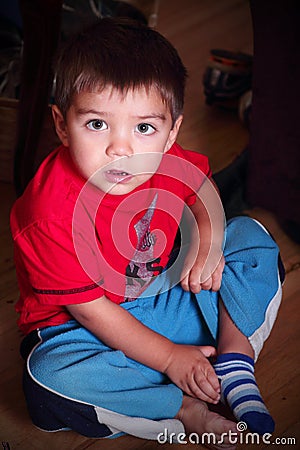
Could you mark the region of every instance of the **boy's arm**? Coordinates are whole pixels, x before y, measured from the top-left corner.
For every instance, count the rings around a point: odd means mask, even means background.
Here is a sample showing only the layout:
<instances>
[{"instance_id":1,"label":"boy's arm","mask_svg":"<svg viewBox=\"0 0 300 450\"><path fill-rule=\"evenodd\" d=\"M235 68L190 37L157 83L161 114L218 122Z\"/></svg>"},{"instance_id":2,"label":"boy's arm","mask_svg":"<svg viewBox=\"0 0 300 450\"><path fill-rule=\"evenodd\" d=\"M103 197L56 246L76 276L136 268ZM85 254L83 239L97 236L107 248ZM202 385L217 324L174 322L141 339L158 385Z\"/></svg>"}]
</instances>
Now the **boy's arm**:
<instances>
[{"instance_id":1,"label":"boy's arm","mask_svg":"<svg viewBox=\"0 0 300 450\"><path fill-rule=\"evenodd\" d=\"M201 199L198 195L195 202L190 208L193 214L194 220L191 224L191 237L190 250L187 256L182 274L182 279L181 284L184 289L196 293L200 292L201 288L216 291L220 289L224 264L224 259L222 249L224 237L224 211L217 190L210 180L205 180L201 189Z\"/></svg>"},{"instance_id":2,"label":"boy's arm","mask_svg":"<svg viewBox=\"0 0 300 450\"><path fill-rule=\"evenodd\" d=\"M168 339L145 326L126 310L104 296L91 302L66 306L74 318L111 348L121 350L126 356L167 375L174 383L188 394L209 402L216 403L219 399L219 383L214 371L207 358L215 355L215 349L211 347L200 347L174 344Z\"/></svg>"}]
</instances>

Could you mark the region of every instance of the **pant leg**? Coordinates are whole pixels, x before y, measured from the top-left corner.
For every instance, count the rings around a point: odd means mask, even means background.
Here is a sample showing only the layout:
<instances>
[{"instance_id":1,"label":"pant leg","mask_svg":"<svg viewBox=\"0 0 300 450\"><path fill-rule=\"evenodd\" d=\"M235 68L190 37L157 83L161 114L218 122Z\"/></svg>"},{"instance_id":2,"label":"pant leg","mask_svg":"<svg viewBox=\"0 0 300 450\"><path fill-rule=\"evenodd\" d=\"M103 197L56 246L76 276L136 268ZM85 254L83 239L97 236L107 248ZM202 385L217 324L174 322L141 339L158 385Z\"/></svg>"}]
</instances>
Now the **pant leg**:
<instances>
[{"instance_id":1,"label":"pant leg","mask_svg":"<svg viewBox=\"0 0 300 450\"><path fill-rule=\"evenodd\" d=\"M178 271L168 274L162 273L143 295L157 291L157 298L165 297L165 301L161 303L156 312L162 325L161 334L165 333L174 341L177 336L181 341L185 335L178 332L178 321L169 321L173 330L168 329L168 321L160 317L176 317L176 312L172 313L171 304L176 309L189 300L189 307L201 313L204 319L201 324L201 345L214 345L218 338L219 315L218 304L220 296L233 321L242 333L247 336L257 358L265 341L268 337L276 319L282 296L282 284L284 277L284 271L277 244L265 228L257 221L246 216L241 216L229 220L225 231L225 242L224 247L225 265L219 294L203 290L198 294L185 293L174 281L178 275ZM195 328L197 321L191 320L182 324L186 334L191 327L191 334L197 334ZM211 342L207 332L205 338L205 327L210 331ZM165 312L161 308L164 304L169 309ZM186 312L182 312L180 321L184 319ZM194 301L198 306L192 306Z\"/></svg>"},{"instance_id":2,"label":"pant leg","mask_svg":"<svg viewBox=\"0 0 300 450\"><path fill-rule=\"evenodd\" d=\"M236 217L228 222L227 226L224 253L226 263L223 274L220 295L225 306L233 321L243 334L247 336L257 358L265 341L268 337L276 319L282 296L282 283L284 275L278 247L276 243L264 227L256 221L248 217ZM210 301L203 302L200 295L199 305L213 336L217 339L218 327L217 305Z\"/></svg>"},{"instance_id":3,"label":"pant leg","mask_svg":"<svg viewBox=\"0 0 300 450\"><path fill-rule=\"evenodd\" d=\"M161 374L125 357L122 352L111 350L74 320L59 327L50 327L39 332L39 341L30 353L27 362L27 369L31 382L48 393L54 393L61 404L65 400L76 405L87 406L97 420L107 425L110 430L115 429L127 432L128 426L124 424L130 415L131 434L138 433L142 438L153 430L157 431L157 425L164 428L164 421L175 416L181 406L182 392ZM273 325L280 300L280 291L277 266L278 248L270 236L257 222L247 218L233 219L228 225L225 251L226 263L221 290L222 299L231 316L237 325L255 347L257 353ZM178 284L170 290L163 286L158 294L151 297L144 296L134 302L121 305L146 325L177 343L200 345L214 344L218 333L218 294L206 290L197 295L183 291ZM118 427L109 423L109 414L117 414ZM81 432L73 419L67 426ZM179 427L178 421L171 422L172 426ZM36 405L31 408L36 411Z\"/></svg>"},{"instance_id":4,"label":"pant leg","mask_svg":"<svg viewBox=\"0 0 300 450\"><path fill-rule=\"evenodd\" d=\"M29 411L34 423L44 430L56 430L70 428L82 434L94 437L103 437L124 432L147 438L155 439L157 435L167 429L177 435L184 430L180 421L174 419L182 404L182 392L162 374L126 357L122 352L110 349L74 320L57 327L50 327L39 331L28 357L24 377L24 389ZM214 343L209 331L204 322L196 300L177 286L170 302L170 293L150 298L146 298L121 305L133 315L152 329L171 338L176 342L204 345ZM41 410L46 411L42 416Z\"/></svg>"}]
</instances>

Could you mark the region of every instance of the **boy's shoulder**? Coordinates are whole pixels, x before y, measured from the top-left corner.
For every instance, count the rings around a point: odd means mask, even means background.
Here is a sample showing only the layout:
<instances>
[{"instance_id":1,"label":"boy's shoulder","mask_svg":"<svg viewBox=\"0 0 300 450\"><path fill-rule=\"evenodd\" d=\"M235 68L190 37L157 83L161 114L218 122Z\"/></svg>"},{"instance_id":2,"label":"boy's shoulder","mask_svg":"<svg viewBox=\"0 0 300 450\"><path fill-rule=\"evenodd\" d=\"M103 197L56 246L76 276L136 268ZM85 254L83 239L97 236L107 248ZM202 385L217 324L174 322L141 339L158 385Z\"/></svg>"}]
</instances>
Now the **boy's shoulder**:
<instances>
[{"instance_id":1,"label":"boy's shoulder","mask_svg":"<svg viewBox=\"0 0 300 450\"><path fill-rule=\"evenodd\" d=\"M80 188L75 176L70 168L69 154L67 148L60 146L49 154L42 163L33 178L28 185L21 197L17 199L13 206L11 213L11 225L13 237L35 224L45 222L71 220L74 207Z\"/></svg>"},{"instance_id":2,"label":"boy's shoulder","mask_svg":"<svg viewBox=\"0 0 300 450\"><path fill-rule=\"evenodd\" d=\"M168 154L175 156L182 159L195 166L203 172L206 176L211 177L211 170L208 157L200 152L184 149L176 142L175 142L169 151ZM187 164L187 170L189 167Z\"/></svg>"}]
</instances>

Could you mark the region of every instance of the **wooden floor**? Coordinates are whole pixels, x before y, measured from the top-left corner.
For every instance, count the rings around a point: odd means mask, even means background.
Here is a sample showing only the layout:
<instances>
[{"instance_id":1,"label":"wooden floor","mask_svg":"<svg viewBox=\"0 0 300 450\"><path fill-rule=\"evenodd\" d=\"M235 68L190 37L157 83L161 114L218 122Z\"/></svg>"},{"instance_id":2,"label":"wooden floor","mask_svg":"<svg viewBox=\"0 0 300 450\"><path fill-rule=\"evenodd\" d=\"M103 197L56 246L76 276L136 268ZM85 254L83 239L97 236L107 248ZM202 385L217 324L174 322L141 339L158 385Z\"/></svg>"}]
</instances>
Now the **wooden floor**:
<instances>
[{"instance_id":1,"label":"wooden floor","mask_svg":"<svg viewBox=\"0 0 300 450\"><path fill-rule=\"evenodd\" d=\"M234 159L242 151L248 140L248 132L239 121L236 111L227 111L205 105L202 90L202 78L209 50L216 47L248 52L252 52L252 38L250 14L247 0L161 0L157 28L170 39L177 48L190 73L188 85L184 124L178 141L187 148L201 151L209 156L214 171L221 169ZM16 315L14 311L14 304L18 296L18 291L15 276L8 217L11 206L14 200L14 192L11 184L0 183L1 212L0 221L0 244L1 248L0 265L1 280L0 323L1 360L0 371L0 441L5 449L9 443L10 450L81 450L86 449L123 450L171 448L179 448L179 445L162 445L153 441L146 441L128 436L108 441L87 439L73 432L51 433L44 433L33 427L27 414L21 388L22 361L18 353L21 336L16 326ZM256 368L257 378L267 404L276 421L276 434L272 437L282 438L282 444L275 447L279 449L286 448L287 438L297 438L298 443L289 448L300 448L300 425L299 354L300 349L299 328L300 274L299 270L300 248L287 237L280 228L274 216L266 211L255 209L248 213L262 221L277 239L287 273L282 304L276 325L264 348ZM255 446L242 444L237 448L269 448L266 444ZM194 449L195 445L189 444L183 448Z\"/></svg>"}]
</instances>

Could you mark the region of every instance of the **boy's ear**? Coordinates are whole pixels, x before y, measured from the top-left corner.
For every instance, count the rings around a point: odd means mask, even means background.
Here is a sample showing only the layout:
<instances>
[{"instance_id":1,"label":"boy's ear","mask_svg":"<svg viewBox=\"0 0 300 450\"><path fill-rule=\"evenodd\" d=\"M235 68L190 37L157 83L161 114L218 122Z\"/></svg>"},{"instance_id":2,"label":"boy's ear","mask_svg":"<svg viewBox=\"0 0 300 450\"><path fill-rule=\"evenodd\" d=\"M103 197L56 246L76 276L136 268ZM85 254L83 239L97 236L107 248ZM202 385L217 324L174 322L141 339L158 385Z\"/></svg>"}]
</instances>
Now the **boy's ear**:
<instances>
[{"instance_id":1,"label":"boy's ear","mask_svg":"<svg viewBox=\"0 0 300 450\"><path fill-rule=\"evenodd\" d=\"M170 131L169 136L164 152L166 152L171 148L175 141L176 141L179 130L183 120L183 115L180 115L175 122L173 127Z\"/></svg>"},{"instance_id":2,"label":"boy's ear","mask_svg":"<svg viewBox=\"0 0 300 450\"><path fill-rule=\"evenodd\" d=\"M64 146L68 147L69 144L68 139L68 135L66 122L59 108L55 105L53 105L52 108L52 115L55 126L56 131L59 138Z\"/></svg>"}]
</instances>

